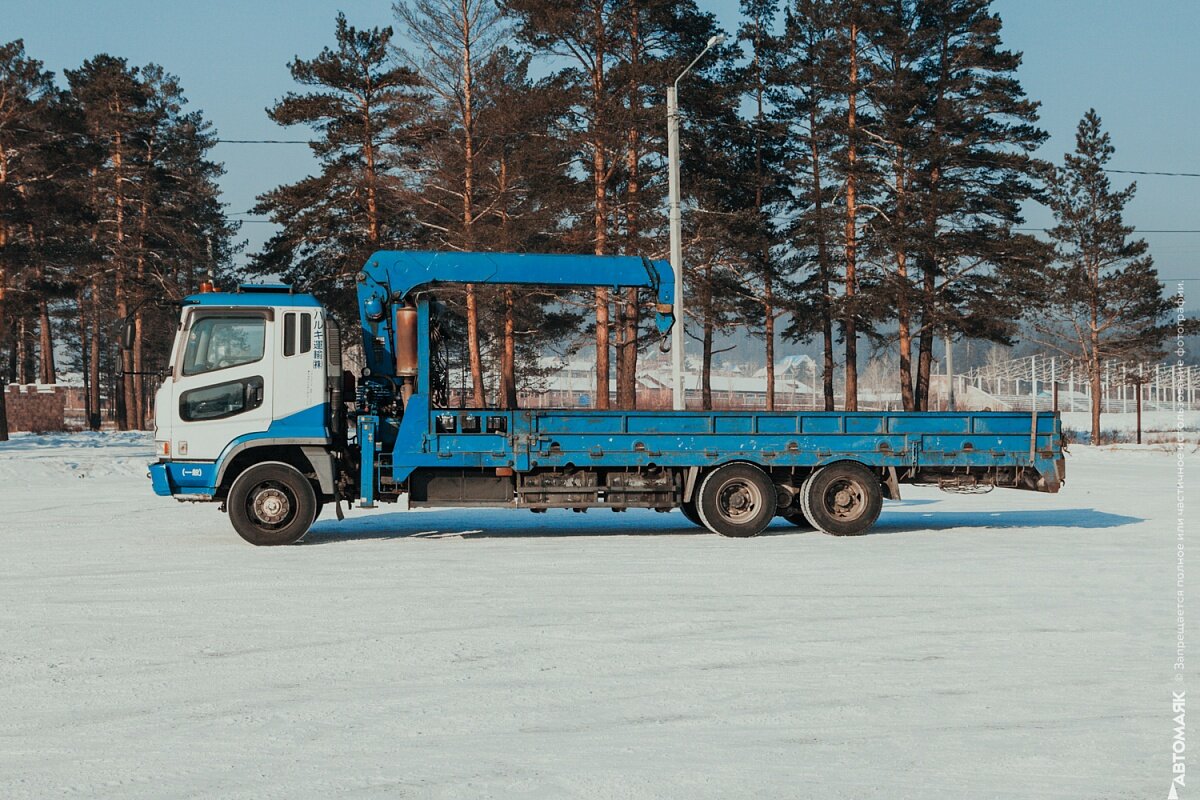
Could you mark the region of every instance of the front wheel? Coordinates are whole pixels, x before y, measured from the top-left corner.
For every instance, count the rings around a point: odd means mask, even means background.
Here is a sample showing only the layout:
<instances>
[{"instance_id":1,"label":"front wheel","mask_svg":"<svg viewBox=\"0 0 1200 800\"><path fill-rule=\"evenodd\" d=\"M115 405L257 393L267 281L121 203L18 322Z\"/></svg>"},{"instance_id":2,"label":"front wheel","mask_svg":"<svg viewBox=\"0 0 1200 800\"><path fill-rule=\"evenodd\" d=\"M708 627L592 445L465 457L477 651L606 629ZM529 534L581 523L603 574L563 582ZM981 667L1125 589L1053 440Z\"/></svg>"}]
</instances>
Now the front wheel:
<instances>
[{"instance_id":1,"label":"front wheel","mask_svg":"<svg viewBox=\"0 0 1200 800\"><path fill-rule=\"evenodd\" d=\"M882 492L879 478L871 470L855 462L843 461L822 467L805 482L801 497L803 514L817 529L832 535L857 535L865 532L876 522L882 507Z\"/></svg>"},{"instance_id":2,"label":"front wheel","mask_svg":"<svg viewBox=\"0 0 1200 800\"><path fill-rule=\"evenodd\" d=\"M712 532L731 537L752 537L762 532L774 517L777 507L777 496L773 482L762 470L752 464L736 463L723 466L707 474L699 487L696 506L702 521Z\"/></svg>"},{"instance_id":3,"label":"front wheel","mask_svg":"<svg viewBox=\"0 0 1200 800\"><path fill-rule=\"evenodd\" d=\"M309 480L292 466L280 463L271 463L250 467L235 480L229 492L226 505L233 527L243 539L257 546L271 546L291 544L302 538L313 522L318 511L316 495Z\"/></svg>"}]
</instances>

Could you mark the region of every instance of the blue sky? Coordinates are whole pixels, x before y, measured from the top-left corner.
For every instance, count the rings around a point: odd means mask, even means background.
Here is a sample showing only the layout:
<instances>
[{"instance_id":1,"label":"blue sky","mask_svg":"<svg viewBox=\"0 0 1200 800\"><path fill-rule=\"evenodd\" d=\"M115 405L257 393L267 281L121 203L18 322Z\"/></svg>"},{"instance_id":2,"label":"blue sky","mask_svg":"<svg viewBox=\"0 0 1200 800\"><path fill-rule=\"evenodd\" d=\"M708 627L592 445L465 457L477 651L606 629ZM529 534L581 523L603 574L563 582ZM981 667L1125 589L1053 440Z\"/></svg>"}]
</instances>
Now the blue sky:
<instances>
[{"instance_id":1,"label":"blue sky","mask_svg":"<svg viewBox=\"0 0 1200 800\"><path fill-rule=\"evenodd\" d=\"M305 131L280 129L268 120L263 109L293 87L285 65L296 55L311 56L332 40L333 20L339 8L359 27L391 23L391 0L102 0L4 0L0 10L0 40L24 38L28 53L59 74L101 51L128 58L135 65L155 61L180 77L194 107L202 109L224 139L303 138ZM1074 126L1089 107L1097 108L1116 144L1115 168L1200 173L1200 152L1196 146L1200 117L1195 84L1200 80L1200 51L1193 40L1200 29L1200 3L1189 0L996 0L994 7L1004 19L1006 46L1025 52L1020 76L1029 95L1042 102L1042 125L1052 134L1041 155L1056 160L1073 146ZM229 171L221 184L231 211L246 211L258 193L301 177L314 166L305 146L221 144L215 154ZM1200 178L1137 176L1139 191L1128 218L1141 229L1200 229ZM1199 278L1200 234L1146 233L1163 278ZM699 0L731 30L737 25L737 0ZM268 234L270 225L246 224L242 230L253 251ZM1049 221L1043 209L1030 208L1029 224L1041 226ZM1200 292L1200 282L1191 281L1191 293ZM1113 176L1122 183L1134 176Z\"/></svg>"}]
</instances>

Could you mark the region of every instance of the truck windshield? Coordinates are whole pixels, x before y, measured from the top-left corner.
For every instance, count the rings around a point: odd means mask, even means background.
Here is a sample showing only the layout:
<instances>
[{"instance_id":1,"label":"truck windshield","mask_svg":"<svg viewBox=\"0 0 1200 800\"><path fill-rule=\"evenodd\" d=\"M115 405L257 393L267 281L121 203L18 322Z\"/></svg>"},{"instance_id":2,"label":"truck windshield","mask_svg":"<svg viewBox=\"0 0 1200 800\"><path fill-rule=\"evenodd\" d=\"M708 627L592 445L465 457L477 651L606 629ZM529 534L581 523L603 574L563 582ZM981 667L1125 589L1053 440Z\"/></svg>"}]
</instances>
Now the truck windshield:
<instances>
[{"instance_id":1,"label":"truck windshield","mask_svg":"<svg viewBox=\"0 0 1200 800\"><path fill-rule=\"evenodd\" d=\"M189 331L182 367L182 375L195 375L259 361L263 358L265 338L265 318L242 316L238 317L203 317L194 322Z\"/></svg>"}]
</instances>

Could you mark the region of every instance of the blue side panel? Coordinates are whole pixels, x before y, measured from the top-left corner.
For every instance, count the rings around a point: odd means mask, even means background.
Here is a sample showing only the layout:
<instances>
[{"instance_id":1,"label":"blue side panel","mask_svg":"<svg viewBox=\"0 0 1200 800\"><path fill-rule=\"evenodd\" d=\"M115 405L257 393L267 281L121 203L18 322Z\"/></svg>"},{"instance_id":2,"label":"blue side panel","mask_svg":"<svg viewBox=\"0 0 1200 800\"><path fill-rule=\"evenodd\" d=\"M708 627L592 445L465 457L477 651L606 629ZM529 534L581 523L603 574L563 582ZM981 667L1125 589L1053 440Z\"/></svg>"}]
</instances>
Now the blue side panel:
<instances>
[{"instance_id":1,"label":"blue side panel","mask_svg":"<svg viewBox=\"0 0 1200 800\"><path fill-rule=\"evenodd\" d=\"M212 462L190 461L172 461L151 465L151 476L155 492L159 494L215 494L222 465L238 445L258 441L277 440L298 441L308 444L327 444L329 439L325 424L325 405L320 404L272 422L267 430L247 434L234 438L224 449L220 457Z\"/></svg>"},{"instance_id":2,"label":"blue side panel","mask_svg":"<svg viewBox=\"0 0 1200 800\"><path fill-rule=\"evenodd\" d=\"M410 400L392 454L394 480L405 481L416 468L479 468L512 467L519 471L540 467L627 467L646 466L707 467L739 459L775 467L812 467L847 458L878 467L967 467L1034 466L1044 475L1055 475L1054 460L1061 458L1060 424L1055 414L1039 413L1031 452L1032 415L1013 412L945 413L864 412L854 413L786 413L551 410L543 411L430 411L424 396L416 395ZM462 432L462 426L439 429L435 420L442 414L455 421L468 414L486 417L504 416L508 434Z\"/></svg>"},{"instance_id":3,"label":"blue side panel","mask_svg":"<svg viewBox=\"0 0 1200 800\"><path fill-rule=\"evenodd\" d=\"M237 438L231 442L231 446L241 442L262 438L326 438L326 404L319 404L279 419L273 420L267 431L245 435Z\"/></svg>"}]
</instances>

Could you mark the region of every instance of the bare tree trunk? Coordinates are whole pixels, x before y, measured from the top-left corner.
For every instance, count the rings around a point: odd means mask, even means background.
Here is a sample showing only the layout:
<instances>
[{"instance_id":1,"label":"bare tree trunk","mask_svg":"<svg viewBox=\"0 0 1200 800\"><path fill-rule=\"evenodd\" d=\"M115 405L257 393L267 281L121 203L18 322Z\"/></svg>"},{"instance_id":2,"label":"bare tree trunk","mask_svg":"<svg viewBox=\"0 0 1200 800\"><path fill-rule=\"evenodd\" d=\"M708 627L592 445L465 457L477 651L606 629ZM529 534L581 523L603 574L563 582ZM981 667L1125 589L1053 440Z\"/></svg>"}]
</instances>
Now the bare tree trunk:
<instances>
[{"instance_id":1,"label":"bare tree trunk","mask_svg":"<svg viewBox=\"0 0 1200 800\"><path fill-rule=\"evenodd\" d=\"M912 379L912 369L911 358L912 342L909 313L906 299L902 296L898 304L898 336L900 385L903 409L908 412L916 410ZM903 254L898 254L898 260L903 261ZM897 264L900 269L904 269L903 264Z\"/></svg>"},{"instance_id":2,"label":"bare tree trunk","mask_svg":"<svg viewBox=\"0 0 1200 800\"><path fill-rule=\"evenodd\" d=\"M39 301L39 381L44 384L53 384L57 383L54 351L53 332L47 302L44 298Z\"/></svg>"},{"instance_id":3,"label":"bare tree trunk","mask_svg":"<svg viewBox=\"0 0 1200 800\"><path fill-rule=\"evenodd\" d=\"M6 369L0 369L0 441L8 441L8 404L7 400L8 386L8 375ZM4 267L0 266L0 344L4 343L6 326L4 302L5 286L6 277Z\"/></svg>"},{"instance_id":4,"label":"bare tree trunk","mask_svg":"<svg viewBox=\"0 0 1200 800\"><path fill-rule=\"evenodd\" d=\"M17 383L23 385L32 384L31 356L28 346L28 337L26 317L22 315L16 318L16 327L17 331L16 342Z\"/></svg>"},{"instance_id":5,"label":"bare tree trunk","mask_svg":"<svg viewBox=\"0 0 1200 800\"><path fill-rule=\"evenodd\" d=\"M91 406L93 415L89 420L89 427L93 430L99 430L101 425L100 372L101 350L101 286L99 272L93 277L92 292L92 318L90 371L91 377Z\"/></svg>"},{"instance_id":6,"label":"bare tree trunk","mask_svg":"<svg viewBox=\"0 0 1200 800\"><path fill-rule=\"evenodd\" d=\"M474 128L472 46L473 39L472 18L468 2L463 1L460 8L460 19L456 20L461 36L462 111L464 164L463 171L463 220L465 249L470 250L474 245L473 227L474 219L473 197L474 187L474 161L475 155ZM466 291L468 346L474 406L482 409L486 404L486 394L480 345L478 300L475 285L467 284Z\"/></svg>"},{"instance_id":7,"label":"bare tree trunk","mask_svg":"<svg viewBox=\"0 0 1200 800\"><path fill-rule=\"evenodd\" d=\"M472 403L475 408L482 408L486 406L478 318L478 298L473 284L466 284L466 309L468 325L468 346L469 366L472 383Z\"/></svg>"},{"instance_id":8,"label":"bare tree trunk","mask_svg":"<svg viewBox=\"0 0 1200 800\"><path fill-rule=\"evenodd\" d=\"M7 231L4 225L0 223L0 350L6 342L7 336L6 303L7 299L7 271L3 262L4 256L3 252L7 242ZM0 441L7 441L9 437L6 400L8 378L7 371L0 370Z\"/></svg>"},{"instance_id":9,"label":"bare tree trunk","mask_svg":"<svg viewBox=\"0 0 1200 800\"><path fill-rule=\"evenodd\" d=\"M7 340L7 271L5 263L5 249L8 243L8 229L6 223L0 222L0 351ZM8 375L0 369L0 442L9 440L6 399ZM7 183L8 167L8 159L4 147L0 147L0 184Z\"/></svg>"},{"instance_id":10,"label":"bare tree trunk","mask_svg":"<svg viewBox=\"0 0 1200 800\"><path fill-rule=\"evenodd\" d=\"M936 314L936 272L938 264L936 245L936 233L939 215L938 206L941 173L940 164L934 162L929 169L929 184L926 192L925 239L926 252L922 262L922 295L920 299L922 311L921 330L919 337L918 368L915 403L918 411L929 410L930 379L934 338L934 329L937 325ZM939 44L939 74L937 96L935 102L933 129L931 133L932 143L935 153L939 147L943 126L944 93L949 77L951 57L947 37L943 35Z\"/></svg>"},{"instance_id":11,"label":"bare tree trunk","mask_svg":"<svg viewBox=\"0 0 1200 800\"><path fill-rule=\"evenodd\" d=\"M711 263L706 263L704 269L704 278L702 294L703 312L702 339L702 361L701 380L702 410L712 410L711 370L713 354L713 345L715 321L714 298L712 288L712 278L713 268Z\"/></svg>"},{"instance_id":12,"label":"bare tree trunk","mask_svg":"<svg viewBox=\"0 0 1200 800\"><path fill-rule=\"evenodd\" d=\"M133 358L135 407L134 412L134 422L137 429L143 430L147 427L146 400L145 396L144 365L143 311L139 309L135 314L134 323L134 335Z\"/></svg>"},{"instance_id":13,"label":"bare tree trunk","mask_svg":"<svg viewBox=\"0 0 1200 800\"><path fill-rule=\"evenodd\" d=\"M764 280L765 339L766 381L766 390L765 409L770 412L776 409L776 382L774 369L775 359L775 313L773 301L773 290L771 276L767 273Z\"/></svg>"},{"instance_id":14,"label":"bare tree trunk","mask_svg":"<svg viewBox=\"0 0 1200 800\"><path fill-rule=\"evenodd\" d=\"M608 218L607 199L607 169L603 133L606 122L602 113L605 84L606 43L608 38L604 23L602 4L598 3L593 8L593 30L596 49L591 67L593 114L590 122L593 154L592 173L594 200L594 255L606 255ZM595 289L596 325L595 333L596 347L596 392L595 409L606 409L610 407L609 386L610 363L609 358L609 296L607 288L599 287Z\"/></svg>"},{"instance_id":15,"label":"bare tree trunk","mask_svg":"<svg viewBox=\"0 0 1200 800\"><path fill-rule=\"evenodd\" d=\"M595 408L600 409L610 408L609 387L610 364L609 359L609 297L607 288L597 287L595 292L596 328L595 332L596 346L596 393ZM593 169L595 210L594 215L595 239L594 254L604 256L607 242L607 202L605 182L605 161L601 141L597 140L594 144Z\"/></svg>"},{"instance_id":16,"label":"bare tree trunk","mask_svg":"<svg viewBox=\"0 0 1200 800\"><path fill-rule=\"evenodd\" d=\"M932 320L923 319L921 331L918 338L918 368L916 384L916 411L929 411L930 380L932 361L932 354L934 337Z\"/></svg>"},{"instance_id":17,"label":"bare tree trunk","mask_svg":"<svg viewBox=\"0 0 1200 800\"><path fill-rule=\"evenodd\" d=\"M754 28L752 67L755 77L755 94L756 106L754 147L755 167L755 208L760 225L763 218L764 202L764 173L762 135L762 127L764 120L764 101L765 85L760 61L762 29L759 18L752 20ZM766 383L765 407L767 411L775 410L776 388L774 367L775 359L775 316L772 271L768 252L759 251L759 265L763 271L763 292Z\"/></svg>"},{"instance_id":18,"label":"bare tree trunk","mask_svg":"<svg viewBox=\"0 0 1200 800\"><path fill-rule=\"evenodd\" d=\"M116 131L113 150L115 219L115 298L118 321L123 323L129 312L125 269L125 209L123 163L123 133ZM131 352L121 349L118 353L120 388L117 423L120 430L128 430L131 426L131 415L136 404L130 373L134 372ZM116 110L121 111L119 104Z\"/></svg>"},{"instance_id":19,"label":"bare tree trunk","mask_svg":"<svg viewBox=\"0 0 1200 800\"><path fill-rule=\"evenodd\" d=\"M898 293L897 306L899 364L899 375L903 410L913 412L916 408L913 392L912 371L912 345L907 258L905 243L901 241L895 252L896 273ZM897 206L896 217L897 226L902 227L905 219L906 195L905 166L903 152L898 148L897 156L894 161L896 201Z\"/></svg>"},{"instance_id":20,"label":"bare tree trunk","mask_svg":"<svg viewBox=\"0 0 1200 800\"><path fill-rule=\"evenodd\" d=\"M500 365L499 391L501 406L510 410L518 407L515 367L515 333L514 298L511 286L506 286L503 293L504 307ZM497 190L499 195L504 196L509 192L507 155L502 149L499 159L498 182ZM509 213L507 207L502 206L499 213L502 245L507 251L512 249Z\"/></svg>"},{"instance_id":21,"label":"bare tree trunk","mask_svg":"<svg viewBox=\"0 0 1200 800\"><path fill-rule=\"evenodd\" d=\"M515 384L515 352L514 307L512 288L507 286L504 291L504 311L500 374L500 391L502 408L513 409L517 408L517 388Z\"/></svg>"},{"instance_id":22,"label":"bare tree trunk","mask_svg":"<svg viewBox=\"0 0 1200 800\"><path fill-rule=\"evenodd\" d=\"M848 98L847 131L848 141L847 150L846 211L845 236L845 292L846 306L843 318L843 326L845 341L845 411L858 411L857 362L857 313L855 296L857 287L857 173L857 122L856 118L858 69L857 56L857 24L851 23L849 30L849 80L850 90Z\"/></svg>"},{"instance_id":23,"label":"bare tree trunk","mask_svg":"<svg viewBox=\"0 0 1200 800\"><path fill-rule=\"evenodd\" d=\"M85 307L85 291L81 285L77 292L78 327L82 377L83 383L83 397L85 413L85 424L90 425L93 413L92 397L90 388L92 384L89 365L88 340Z\"/></svg>"},{"instance_id":24,"label":"bare tree trunk","mask_svg":"<svg viewBox=\"0 0 1200 800\"><path fill-rule=\"evenodd\" d=\"M1092 309L1092 320L1090 330L1090 342L1089 363L1091 394L1091 443L1095 445L1100 443L1100 428L1102 396L1100 347L1098 327L1098 310L1093 300Z\"/></svg>"},{"instance_id":25,"label":"bare tree trunk","mask_svg":"<svg viewBox=\"0 0 1200 800\"><path fill-rule=\"evenodd\" d=\"M822 375L824 410L832 412L835 407L834 384L834 344L831 305L831 267L828 248L820 159L820 149L816 134L818 122L816 106L810 110L810 147L813 177L813 201L816 218L816 240L818 257L819 285L821 296L821 323L823 350L823 371Z\"/></svg>"},{"instance_id":26,"label":"bare tree trunk","mask_svg":"<svg viewBox=\"0 0 1200 800\"><path fill-rule=\"evenodd\" d=\"M642 42L640 34L640 12L636 3L629 6L629 67L631 73L629 99L630 120L626 136L626 165L627 177L625 210L627 254L636 255L640 236L640 158L641 152L639 122L643 104L639 86ZM633 409L637 407L637 373L639 326L638 291L636 287L625 289L623 301L619 301L619 331L617 377L617 403L620 408Z\"/></svg>"}]
</instances>

